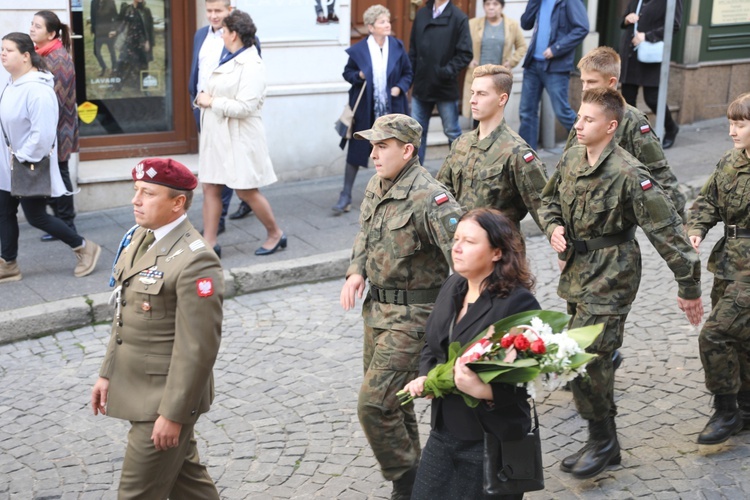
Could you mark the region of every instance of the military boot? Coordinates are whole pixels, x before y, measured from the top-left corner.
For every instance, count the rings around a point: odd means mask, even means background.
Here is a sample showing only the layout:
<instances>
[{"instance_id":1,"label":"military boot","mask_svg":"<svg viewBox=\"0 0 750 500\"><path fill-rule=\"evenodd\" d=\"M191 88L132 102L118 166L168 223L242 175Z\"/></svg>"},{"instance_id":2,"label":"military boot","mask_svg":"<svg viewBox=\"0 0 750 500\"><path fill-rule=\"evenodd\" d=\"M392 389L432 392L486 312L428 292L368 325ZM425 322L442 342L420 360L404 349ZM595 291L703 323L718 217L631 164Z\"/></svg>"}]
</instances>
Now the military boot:
<instances>
[{"instance_id":1,"label":"military boot","mask_svg":"<svg viewBox=\"0 0 750 500\"><path fill-rule=\"evenodd\" d=\"M585 479L593 477L601 473L610 465L616 465L621 463L620 447L617 438L614 417L609 417L604 420L598 421L589 421L589 438L587 443L580 452L580 456L570 470L574 477L578 479Z\"/></svg>"},{"instance_id":2,"label":"military boot","mask_svg":"<svg viewBox=\"0 0 750 500\"><path fill-rule=\"evenodd\" d=\"M737 401L741 418L742 418L745 430L750 430L750 391L740 391L737 396Z\"/></svg>"},{"instance_id":3,"label":"military boot","mask_svg":"<svg viewBox=\"0 0 750 500\"><path fill-rule=\"evenodd\" d=\"M710 418L708 423L700 434L697 440L698 444L706 444L710 445L723 443L733 435L738 433L743 427L743 420L740 415L737 405L737 395L733 394L714 395L714 404L715 412Z\"/></svg>"},{"instance_id":4,"label":"military boot","mask_svg":"<svg viewBox=\"0 0 750 500\"><path fill-rule=\"evenodd\" d=\"M22 279L22 275L20 270L15 260L11 261L7 261L1 258L0 259L0 283L20 281Z\"/></svg>"},{"instance_id":5,"label":"military boot","mask_svg":"<svg viewBox=\"0 0 750 500\"><path fill-rule=\"evenodd\" d=\"M399 478L393 481L393 488L391 496L391 500L409 500L411 497L412 491L416 476L418 467L414 466Z\"/></svg>"}]
</instances>

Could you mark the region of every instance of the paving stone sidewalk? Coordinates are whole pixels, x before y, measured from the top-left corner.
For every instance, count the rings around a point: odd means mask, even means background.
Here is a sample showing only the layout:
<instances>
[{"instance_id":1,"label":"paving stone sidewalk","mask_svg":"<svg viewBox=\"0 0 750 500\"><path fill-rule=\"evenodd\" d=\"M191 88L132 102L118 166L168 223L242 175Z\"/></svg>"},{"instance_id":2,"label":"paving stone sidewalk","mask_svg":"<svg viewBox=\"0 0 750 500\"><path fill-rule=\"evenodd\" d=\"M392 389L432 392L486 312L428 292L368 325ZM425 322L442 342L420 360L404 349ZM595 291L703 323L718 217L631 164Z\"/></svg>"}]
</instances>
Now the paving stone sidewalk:
<instances>
[{"instance_id":1,"label":"paving stone sidewalk","mask_svg":"<svg viewBox=\"0 0 750 500\"><path fill-rule=\"evenodd\" d=\"M362 322L358 311L343 312L338 304L341 280L282 288L239 296L225 302L225 334L216 366L217 398L210 412L200 418L196 427L202 459L207 463L223 499L381 499L389 497L390 485L382 479L356 417L356 398L362 375L361 354ZM642 233L643 284L627 323L623 365L617 377L618 424L624 463L593 479L580 482L558 470L558 460L578 449L587 436L567 391L553 394L539 403L547 490L526 495L531 499L743 499L750 493L750 431L738 435L722 446L699 446L694 442L710 413L710 398L705 390L697 348L697 330L689 326L676 304L676 287L665 263L657 255ZM105 351L109 325L102 324L0 346L0 499L114 499L124 453L127 423L90 414L89 393ZM537 296L543 307L561 310L564 305L555 292L558 274L555 258L544 238L529 238L527 250L537 277ZM429 427L429 407L424 400L417 403L424 445ZM703 248L704 267L709 250L720 230L713 230ZM704 301L708 301L709 288L704 289Z\"/></svg>"}]
</instances>

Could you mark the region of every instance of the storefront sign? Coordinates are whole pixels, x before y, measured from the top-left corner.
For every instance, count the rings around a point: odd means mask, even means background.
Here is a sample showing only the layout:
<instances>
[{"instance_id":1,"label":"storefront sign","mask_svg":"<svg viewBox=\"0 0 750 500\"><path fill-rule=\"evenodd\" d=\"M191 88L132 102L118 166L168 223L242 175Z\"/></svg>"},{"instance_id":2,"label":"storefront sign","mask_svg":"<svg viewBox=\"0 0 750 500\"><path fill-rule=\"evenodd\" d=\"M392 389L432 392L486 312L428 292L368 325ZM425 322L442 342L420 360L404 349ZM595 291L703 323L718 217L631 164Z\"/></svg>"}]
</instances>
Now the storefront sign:
<instances>
[{"instance_id":1,"label":"storefront sign","mask_svg":"<svg viewBox=\"0 0 750 500\"><path fill-rule=\"evenodd\" d=\"M98 106L90 102L87 101L78 106L78 115L80 119L83 123L88 124L92 123L95 119L97 115L98 111Z\"/></svg>"},{"instance_id":2,"label":"storefront sign","mask_svg":"<svg viewBox=\"0 0 750 500\"><path fill-rule=\"evenodd\" d=\"M750 1L746 0L714 0L713 4L711 22L712 25L735 24L750 23Z\"/></svg>"},{"instance_id":3,"label":"storefront sign","mask_svg":"<svg viewBox=\"0 0 750 500\"><path fill-rule=\"evenodd\" d=\"M262 43L266 41L294 41L335 40L339 38L339 23L337 15L337 0L235 0L236 8L249 13L257 27L257 34Z\"/></svg>"}]
</instances>

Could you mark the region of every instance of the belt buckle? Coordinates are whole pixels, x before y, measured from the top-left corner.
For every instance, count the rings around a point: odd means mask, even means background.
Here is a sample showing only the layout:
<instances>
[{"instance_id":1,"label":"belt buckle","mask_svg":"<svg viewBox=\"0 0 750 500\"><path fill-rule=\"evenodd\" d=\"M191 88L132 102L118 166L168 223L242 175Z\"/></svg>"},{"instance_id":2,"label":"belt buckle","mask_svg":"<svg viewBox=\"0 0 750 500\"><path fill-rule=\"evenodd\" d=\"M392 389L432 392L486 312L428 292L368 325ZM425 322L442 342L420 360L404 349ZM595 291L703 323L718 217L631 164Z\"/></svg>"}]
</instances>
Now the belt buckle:
<instances>
[{"instance_id":1,"label":"belt buckle","mask_svg":"<svg viewBox=\"0 0 750 500\"><path fill-rule=\"evenodd\" d=\"M572 240L574 248L576 252L576 253L583 254L588 253L588 247L585 240Z\"/></svg>"},{"instance_id":2,"label":"belt buckle","mask_svg":"<svg viewBox=\"0 0 750 500\"><path fill-rule=\"evenodd\" d=\"M725 233L727 238L736 239L737 237L737 226L735 225L726 225L725 228Z\"/></svg>"}]
</instances>

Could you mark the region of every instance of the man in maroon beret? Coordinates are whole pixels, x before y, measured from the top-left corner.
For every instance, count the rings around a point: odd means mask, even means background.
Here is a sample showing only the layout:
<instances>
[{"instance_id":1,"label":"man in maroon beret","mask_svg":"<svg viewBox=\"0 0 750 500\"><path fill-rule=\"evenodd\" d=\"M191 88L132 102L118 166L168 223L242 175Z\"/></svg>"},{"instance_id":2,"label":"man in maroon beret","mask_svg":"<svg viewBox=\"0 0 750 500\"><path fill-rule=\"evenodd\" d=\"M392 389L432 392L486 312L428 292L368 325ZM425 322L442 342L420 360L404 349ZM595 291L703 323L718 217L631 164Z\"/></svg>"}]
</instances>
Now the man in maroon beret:
<instances>
[{"instance_id":1,"label":"man in maroon beret","mask_svg":"<svg viewBox=\"0 0 750 500\"><path fill-rule=\"evenodd\" d=\"M224 287L223 272L218 258L186 216L198 180L187 167L171 159L152 158L141 161L132 171L135 192L132 202L137 225L125 236L113 268L112 284L115 288L116 309L109 345L92 394L92 412L128 420L131 424L119 488L119 498L178 498L219 499L218 492L205 467L200 463L194 435L194 426L200 414L208 411L214 395L212 370L220 344Z\"/></svg>"}]
</instances>

